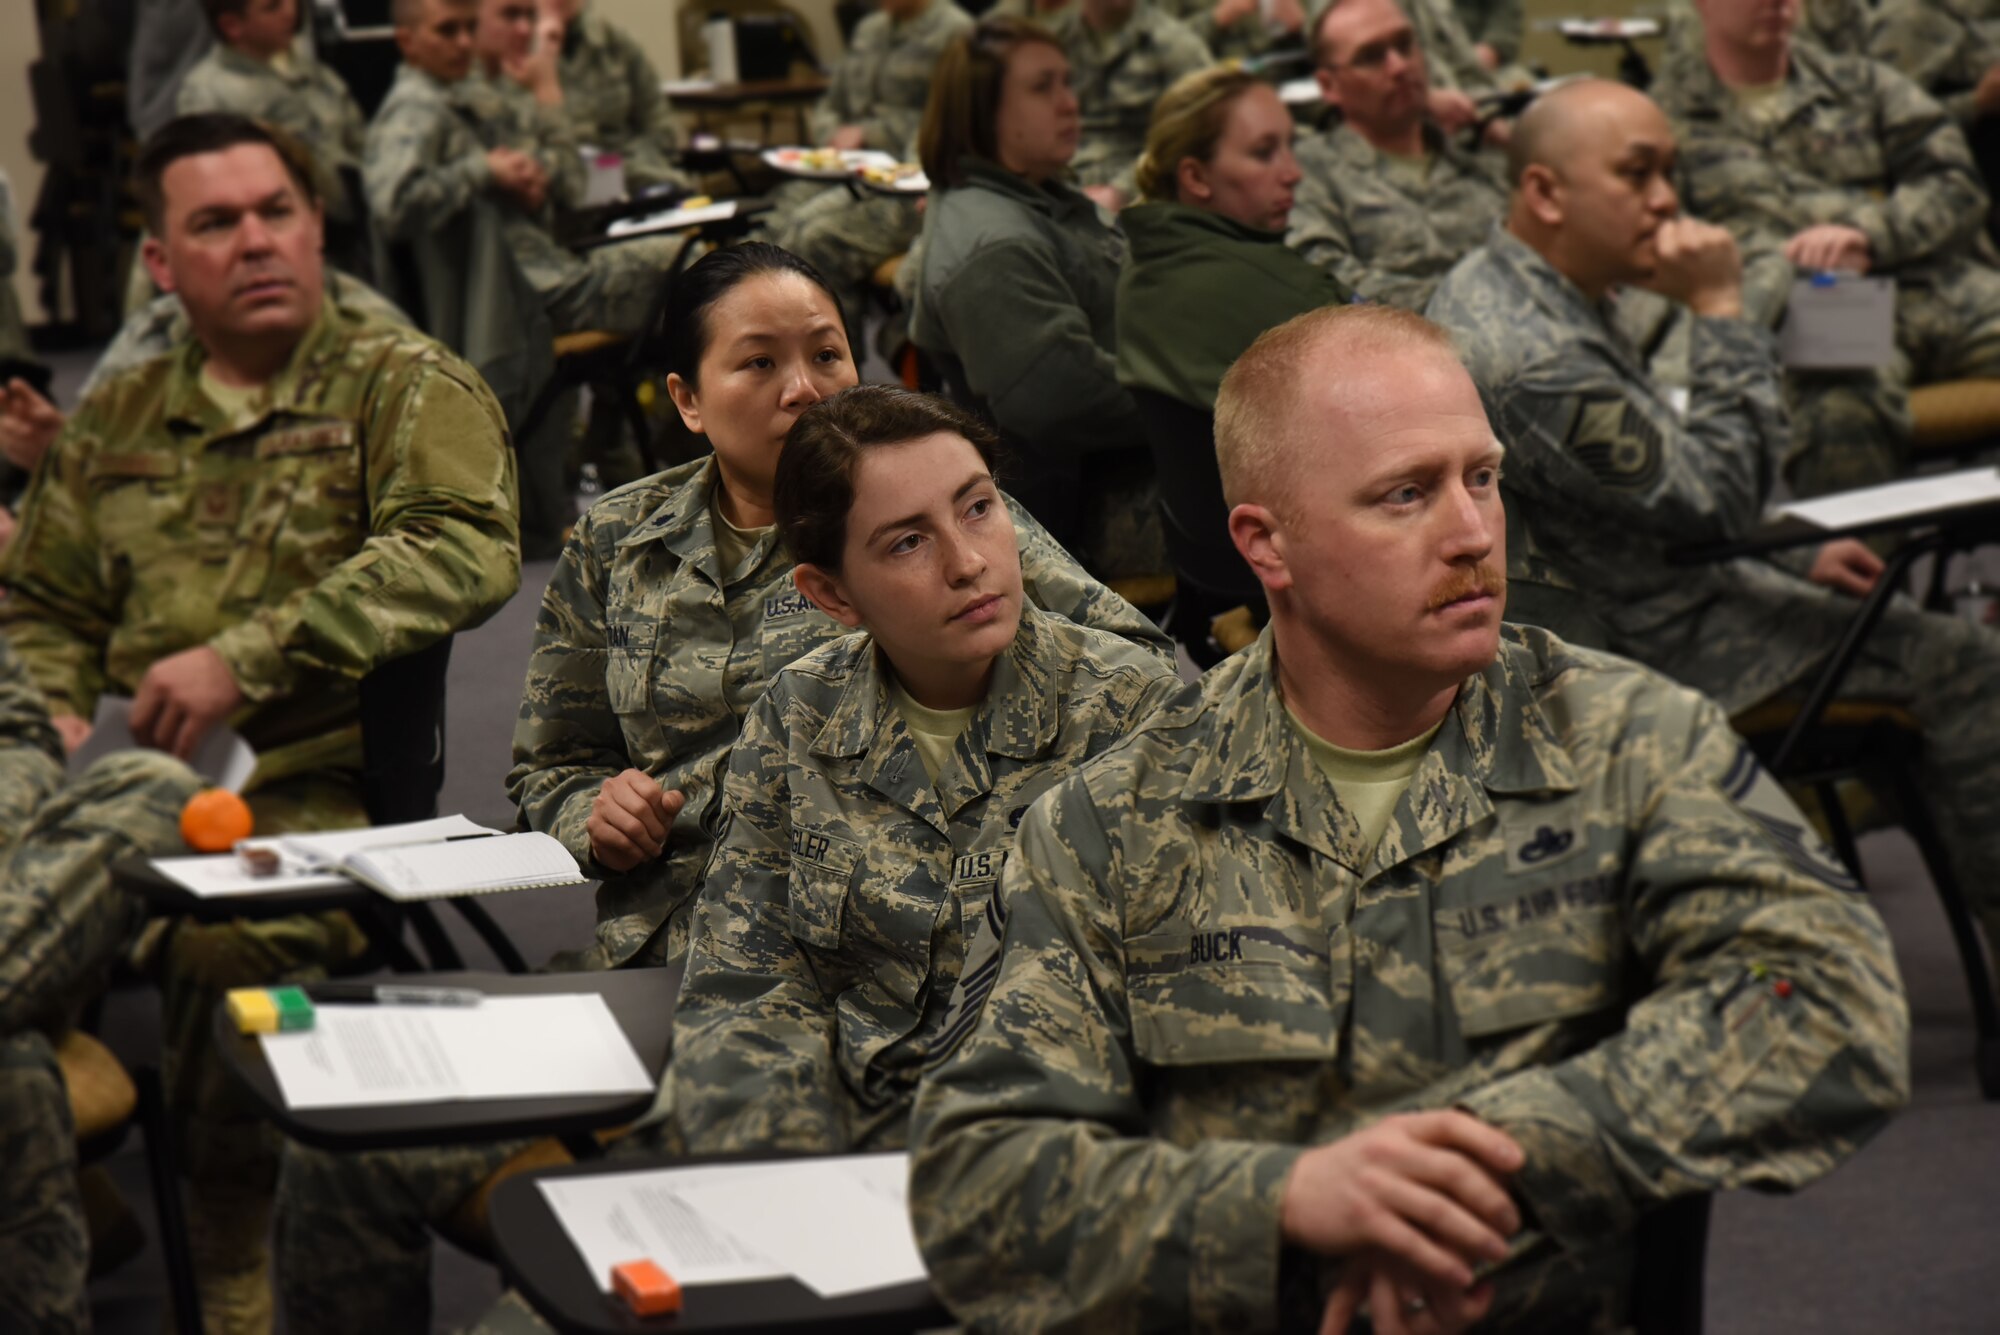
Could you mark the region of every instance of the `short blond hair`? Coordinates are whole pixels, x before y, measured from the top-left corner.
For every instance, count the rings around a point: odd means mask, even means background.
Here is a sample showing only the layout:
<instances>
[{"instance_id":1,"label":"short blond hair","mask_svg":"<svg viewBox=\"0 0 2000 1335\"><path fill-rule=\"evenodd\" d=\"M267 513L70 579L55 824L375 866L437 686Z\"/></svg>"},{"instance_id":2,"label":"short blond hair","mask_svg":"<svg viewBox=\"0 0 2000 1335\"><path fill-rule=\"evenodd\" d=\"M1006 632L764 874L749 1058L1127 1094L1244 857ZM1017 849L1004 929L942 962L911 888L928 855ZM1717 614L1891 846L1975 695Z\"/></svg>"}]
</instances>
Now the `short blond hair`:
<instances>
[{"instance_id":1,"label":"short blond hair","mask_svg":"<svg viewBox=\"0 0 2000 1335\"><path fill-rule=\"evenodd\" d=\"M1256 503L1278 510L1306 443L1306 414L1299 402L1311 370L1326 369L1336 383L1349 369L1387 353L1440 353L1461 366L1449 334L1439 325L1413 312L1380 303L1321 307L1298 316L1260 335L1230 368L1221 381L1215 405L1214 430L1218 461L1226 504Z\"/></svg>"},{"instance_id":2,"label":"short blond hair","mask_svg":"<svg viewBox=\"0 0 2000 1335\"><path fill-rule=\"evenodd\" d=\"M1134 172L1140 196L1151 203L1176 201L1178 166L1183 159L1190 158L1205 164L1211 161L1225 127L1229 108L1246 92L1264 83L1235 62L1227 62L1194 71L1175 82L1154 106L1144 150Z\"/></svg>"}]
</instances>

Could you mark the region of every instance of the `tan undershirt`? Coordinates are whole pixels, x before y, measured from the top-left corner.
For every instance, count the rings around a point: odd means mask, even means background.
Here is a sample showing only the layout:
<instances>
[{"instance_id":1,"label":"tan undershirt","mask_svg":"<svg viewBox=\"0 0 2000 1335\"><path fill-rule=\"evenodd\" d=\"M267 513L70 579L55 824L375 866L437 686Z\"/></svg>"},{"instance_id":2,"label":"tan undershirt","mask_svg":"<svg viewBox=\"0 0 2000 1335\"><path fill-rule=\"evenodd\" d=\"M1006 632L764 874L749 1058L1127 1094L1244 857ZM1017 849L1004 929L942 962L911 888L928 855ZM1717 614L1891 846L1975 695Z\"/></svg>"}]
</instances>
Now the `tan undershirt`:
<instances>
[{"instance_id":1,"label":"tan undershirt","mask_svg":"<svg viewBox=\"0 0 2000 1335\"><path fill-rule=\"evenodd\" d=\"M1443 721L1412 740L1381 751L1361 751L1340 747L1316 735L1287 707L1287 715L1311 757L1327 777L1342 805L1353 814L1360 825L1363 847L1372 852Z\"/></svg>"},{"instance_id":2,"label":"tan undershirt","mask_svg":"<svg viewBox=\"0 0 2000 1335\"><path fill-rule=\"evenodd\" d=\"M1427 185L1435 155L1427 150L1416 156L1409 156L1388 152L1379 153L1379 171L1390 183L1408 191L1421 191Z\"/></svg>"},{"instance_id":3,"label":"tan undershirt","mask_svg":"<svg viewBox=\"0 0 2000 1335\"><path fill-rule=\"evenodd\" d=\"M916 701L898 682L891 686L892 701L902 716L933 785L951 757L958 739L970 725L978 709L977 705L951 710L933 710Z\"/></svg>"},{"instance_id":4,"label":"tan undershirt","mask_svg":"<svg viewBox=\"0 0 2000 1335\"><path fill-rule=\"evenodd\" d=\"M199 372L199 383L203 392L223 413L227 420L236 421L245 411L263 392L263 385L243 387L227 385L215 377L210 366L204 363Z\"/></svg>"},{"instance_id":5,"label":"tan undershirt","mask_svg":"<svg viewBox=\"0 0 2000 1335\"><path fill-rule=\"evenodd\" d=\"M712 529L720 573L724 584L730 584L741 572L756 545L772 532L773 525L750 528L739 528L726 519L719 504L711 501Z\"/></svg>"},{"instance_id":6,"label":"tan undershirt","mask_svg":"<svg viewBox=\"0 0 2000 1335\"><path fill-rule=\"evenodd\" d=\"M1782 106L1780 95L1785 89L1785 82L1781 80L1774 83L1736 88L1732 93L1741 112L1751 124L1761 130L1770 128L1779 118Z\"/></svg>"}]
</instances>

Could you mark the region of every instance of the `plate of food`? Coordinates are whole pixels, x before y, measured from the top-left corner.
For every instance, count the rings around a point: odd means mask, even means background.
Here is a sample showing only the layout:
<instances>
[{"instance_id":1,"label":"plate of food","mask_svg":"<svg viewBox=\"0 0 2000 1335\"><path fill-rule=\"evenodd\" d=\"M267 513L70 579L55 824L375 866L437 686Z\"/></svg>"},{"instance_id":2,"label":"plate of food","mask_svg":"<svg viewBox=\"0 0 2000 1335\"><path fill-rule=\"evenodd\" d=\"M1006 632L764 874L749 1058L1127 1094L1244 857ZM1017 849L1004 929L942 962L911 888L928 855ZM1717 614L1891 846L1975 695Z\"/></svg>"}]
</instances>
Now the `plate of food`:
<instances>
[{"instance_id":1,"label":"plate of food","mask_svg":"<svg viewBox=\"0 0 2000 1335\"><path fill-rule=\"evenodd\" d=\"M838 180L852 176L870 167L894 167L897 161L891 154L873 150L840 150L829 148L782 147L765 150L760 156L765 164L788 175L811 179Z\"/></svg>"},{"instance_id":2,"label":"plate of food","mask_svg":"<svg viewBox=\"0 0 2000 1335\"><path fill-rule=\"evenodd\" d=\"M922 194L928 192L930 183L920 163L893 162L886 165L873 164L862 167L860 173L865 183L878 190L893 193Z\"/></svg>"}]
</instances>

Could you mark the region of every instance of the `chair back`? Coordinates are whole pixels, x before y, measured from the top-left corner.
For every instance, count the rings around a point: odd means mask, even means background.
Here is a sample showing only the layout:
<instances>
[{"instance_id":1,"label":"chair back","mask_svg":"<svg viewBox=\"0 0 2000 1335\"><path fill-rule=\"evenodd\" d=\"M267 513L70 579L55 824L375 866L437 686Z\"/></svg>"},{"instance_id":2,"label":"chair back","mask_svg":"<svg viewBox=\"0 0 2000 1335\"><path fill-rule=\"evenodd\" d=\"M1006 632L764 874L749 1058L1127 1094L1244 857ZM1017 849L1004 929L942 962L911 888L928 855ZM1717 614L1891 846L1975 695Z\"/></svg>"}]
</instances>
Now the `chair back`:
<instances>
[{"instance_id":1,"label":"chair back","mask_svg":"<svg viewBox=\"0 0 2000 1335\"><path fill-rule=\"evenodd\" d=\"M1631 1312L1634 1335L1701 1335L1704 1321L1705 1262L1712 1197L1705 1194L1681 1198L1643 1217L1637 1229L1635 1245L1637 1263L1633 1279Z\"/></svg>"},{"instance_id":2,"label":"chair back","mask_svg":"<svg viewBox=\"0 0 2000 1335\"><path fill-rule=\"evenodd\" d=\"M377 666L360 683L360 722L363 758L361 784L363 801L371 823L379 825L427 819L435 815L444 778L446 680L453 637L448 635L428 647Z\"/></svg>"},{"instance_id":3,"label":"chair back","mask_svg":"<svg viewBox=\"0 0 2000 1335\"><path fill-rule=\"evenodd\" d=\"M1182 596L1193 591L1216 605L1216 613L1241 604L1260 610L1264 603L1264 591L1228 537L1228 515L1215 454L1212 412L1151 389L1132 388L1154 462L1169 556Z\"/></svg>"}]
</instances>

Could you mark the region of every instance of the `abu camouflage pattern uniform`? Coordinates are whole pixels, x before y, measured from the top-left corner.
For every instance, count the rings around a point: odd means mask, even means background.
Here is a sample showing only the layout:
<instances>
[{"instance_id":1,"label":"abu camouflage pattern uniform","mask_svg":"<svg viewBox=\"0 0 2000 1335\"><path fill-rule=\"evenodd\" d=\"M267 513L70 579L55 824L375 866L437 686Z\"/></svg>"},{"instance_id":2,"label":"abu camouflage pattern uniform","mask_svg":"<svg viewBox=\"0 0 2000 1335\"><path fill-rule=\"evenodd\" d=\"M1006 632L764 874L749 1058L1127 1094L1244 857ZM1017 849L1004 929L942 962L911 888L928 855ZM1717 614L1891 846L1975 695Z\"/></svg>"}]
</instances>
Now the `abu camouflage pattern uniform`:
<instances>
[{"instance_id":1,"label":"abu camouflage pattern uniform","mask_svg":"<svg viewBox=\"0 0 2000 1335\"><path fill-rule=\"evenodd\" d=\"M973 19L952 0L930 0L921 13L901 23L880 9L860 21L824 95L811 111L810 128L814 141L823 144L842 126L856 126L864 132L864 147L913 161L917 135L935 67L949 43L973 28ZM774 242L810 261L832 286L857 336L872 275L882 263L909 250L922 226L917 197L798 181L779 190L780 212L768 226Z\"/></svg>"},{"instance_id":2,"label":"abu camouflage pattern uniform","mask_svg":"<svg viewBox=\"0 0 2000 1335\"><path fill-rule=\"evenodd\" d=\"M86 1291L90 1241L78 1192L76 1138L69 1104L52 1043L67 1027L74 1009L97 992L114 958L130 944L145 916L139 902L111 885L108 866L125 855L180 853L179 812L200 782L183 764L159 751L130 751L102 758L72 782L66 779L62 748L42 698L5 636L0 636L0 1161L8 1166L0 1179L0 1328L56 1335L84 1335L91 1327Z\"/></svg>"},{"instance_id":3,"label":"abu camouflage pattern uniform","mask_svg":"<svg viewBox=\"0 0 2000 1335\"><path fill-rule=\"evenodd\" d=\"M1800 13L1793 34L1794 40L1809 42L1826 52L1844 55L1863 55L1867 50L1869 19L1866 0L1799 0ZM1665 7L1666 32L1660 66L1655 76L1654 94L1686 81L1693 72L1706 65L1704 26L1693 0L1667 0Z\"/></svg>"},{"instance_id":4,"label":"abu camouflage pattern uniform","mask_svg":"<svg viewBox=\"0 0 2000 1335\"><path fill-rule=\"evenodd\" d=\"M1265 20L1263 3L1252 5L1248 12L1225 28L1218 28L1215 19L1216 0L1153 0L1163 12L1181 21L1201 40L1217 60L1253 60L1280 45L1295 45L1301 38L1300 32L1273 25Z\"/></svg>"},{"instance_id":5,"label":"abu camouflage pattern uniform","mask_svg":"<svg viewBox=\"0 0 2000 1335\"><path fill-rule=\"evenodd\" d=\"M1453 0L1397 0L1411 24L1423 52L1431 86L1476 95L1498 87L1494 73L1479 62L1473 40L1453 7Z\"/></svg>"},{"instance_id":6,"label":"abu camouflage pattern uniform","mask_svg":"<svg viewBox=\"0 0 2000 1335\"><path fill-rule=\"evenodd\" d=\"M980 931L1022 813L1034 799L1131 730L1181 685L1173 670L1134 643L1028 608L1013 643L996 661L989 693L935 782L928 774L890 690L893 678L869 635L853 635L818 650L782 671L746 719L724 783L722 827L692 920L686 977L677 1004L668 1102L687 1151L788 1150L826 1153L901 1148L919 1076L964 1036L951 1004L967 954Z\"/></svg>"},{"instance_id":7,"label":"abu camouflage pattern uniform","mask_svg":"<svg viewBox=\"0 0 2000 1335\"><path fill-rule=\"evenodd\" d=\"M520 580L513 462L497 406L478 376L439 345L406 329L370 322L327 304L285 367L237 417L226 416L199 386L204 352L196 340L112 379L80 406L34 474L15 539L0 557L0 624L56 712L91 719L100 694L132 695L153 662L205 643L227 664L246 700L230 721L259 755L245 795L262 833L366 824L359 793L358 680L375 667L483 620L512 595ZM247 924L180 925L165 961L166 1080L197 1189L268 1194L276 1171L276 1136L210 1046L212 1010L227 987L267 983L352 958L362 945L345 914ZM262 1225L244 1219L255 1235L234 1253L261 1256Z\"/></svg>"},{"instance_id":8,"label":"abu camouflage pattern uniform","mask_svg":"<svg viewBox=\"0 0 2000 1335\"><path fill-rule=\"evenodd\" d=\"M1943 108L1896 70L1865 58L1829 55L1806 44L1794 44L1787 81L1771 107L1747 112L1704 60L1690 67L1684 80L1659 90L1678 137L1681 204L1691 215L1729 227L1749 255L1772 251L1746 265L1745 302L1756 318L1774 322L1782 311L1795 271L1775 248L1806 227L1830 222L1859 228L1871 242L1871 273L1895 278L1897 359L1881 370L1796 372L1786 378L1794 419L1795 455L1785 466L1795 493L1809 495L1889 480L1905 470L1910 427L1906 393L1913 384L2000 374L2000 271L1982 234L1988 200L1962 131Z\"/></svg>"},{"instance_id":9,"label":"abu camouflage pattern uniform","mask_svg":"<svg viewBox=\"0 0 2000 1335\"><path fill-rule=\"evenodd\" d=\"M502 210L506 242L529 285L541 298L557 334L591 329L628 334L641 328L679 240L671 237L642 237L577 254L558 243L553 233L555 206L581 201L587 172L571 124L563 109L540 106L532 95L503 75L491 77L477 71L450 86L405 63L368 130L363 176L372 215L387 241L403 242L440 227L484 193ZM532 214L494 186L485 153L495 147L509 147L535 156L549 178L548 200Z\"/></svg>"},{"instance_id":10,"label":"abu camouflage pattern uniform","mask_svg":"<svg viewBox=\"0 0 2000 1335\"><path fill-rule=\"evenodd\" d=\"M1706 693L1734 715L1797 687L1831 655L1858 608L1855 598L1811 582L1775 561L1752 557L1695 566L1673 566L1666 553L1681 545L1737 539L1758 525L1788 439L1773 337L1750 321L1698 317L1691 323L1691 399L1680 414L1619 334L1569 281L1521 241L1497 229L1491 241L1445 279L1427 314L1451 330L1508 451L1504 496L1544 557L1571 582L1608 637L1606 646ZM1901 598L1891 602L1843 684L1844 696L1901 704L1920 720L1924 737L1922 780L1956 871L1995 948L2000 940L2000 634L1957 617L1932 614Z\"/></svg>"},{"instance_id":11,"label":"abu camouflage pattern uniform","mask_svg":"<svg viewBox=\"0 0 2000 1335\"><path fill-rule=\"evenodd\" d=\"M1475 44L1484 44L1493 48L1504 66L1517 60L1525 32L1525 0L1453 0L1453 10L1470 41Z\"/></svg>"},{"instance_id":12,"label":"abu camouflage pattern uniform","mask_svg":"<svg viewBox=\"0 0 2000 1335\"><path fill-rule=\"evenodd\" d=\"M1128 19L1114 34L1099 34L1085 22L1082 6L1075 3L1040 21L1063 47L1071 68L1071 82L1081 115L1081 137L1070 168L1081 186L1114 186L1129 199L1136 198L1135 170L1145 145L1154 105L1181 77L1214 63L1208 48L1194 31L1150 0L1138 0Z\"/></svg>"},{"instance_id":13,"label":"abu camouflage pattern uniform","mask_svg":"<svg viewBox=\"0 0 2000 1335\"><path fill-rule=\"evenodd\" d=\"M622 160L625 182L630 192L656 185L691 187L694 182L672 162L671 154L677 141L671 109L660 89L660 76L641 45L627 33L586 8L565 33L558 69L565 111L581 142L602 151L616 152Z\"/></svg>"},{"instance_id":14,"label":"abu camouflage pattern uniform","mask_svg":"<svg viewBox=\"0 0 2000 1335\"><path fill-rule=\"evenodd\" d=\"M1883 0L1870 20L1867 54L1893 66L1945 106L1968 131L1981 117L1974 94L1986 72L2000 63L2000 4L1992 0Z\"/></svg>"},{"instance_id":15,"label":"abu camouflage pattern uniform","mask_svg":"<svg viewBox=\"0 0 2000 1335\"><path fill-rule=\"evenodd\" d=\"M1513 1136L1527 1157L1511 1186L1538 1236L1493 1278L1497 1297L1481 1329L1606 1331L1624 1324L1638 1217L1675 1197L1734 1187L1797 1188L1851 1155L1907 1097L1907 1012L1882 923L1711 703L1637 665L1569 646L1538 629L1507 627L1495 662L1467 680L1373 849L1284 714L1270 632L1029 809L1006 873L998 976L971 1037L924 1083L913 1120L912 1222L936 1289L959 1317L979 1331L1313 1330L1342 1263L1283 1246L1278 1218L1287 1175L1300 1154L1399 1112L1462 1107Z\"/></svg>"},{"instance_id":16,"label":"abu camouflage pattern uniform","mask_svg":"<svg viewBox=\"0 0 2000 1335\"><path fill-rule=\"evenodd\" d=\"M768 534L735 572L721 571L712 533L716 462L708 457L611 491L580 518L544 593L515 736L509 791L529 827L557 837L599 885L596 944L558 967L586 969L670 964L686 955L690 913L721 817L723 773L745 719L779 669L848 632L795 592L790 558ZM519 1144L339 1155L292 1145L286 1147L279 1246L281 1291L289 1329L299 1335L428 1331L431 1235ZM1084 572L1017 507L1013 507L1027 600L1069 619L1131 640L1170 664L1172 643L1136 610ZM619 874L594 861L585 827L593 800L606 781L630 767L687 796L662 857Z\"/></svg>"},{"instance_id":17,"label":"abu camouflage pattern uniform","mask_svg":"<svg viewBox=\"0 0 2000 1335\"><path fill-rule=\"evenodd\" d=\"M286 131L311 155L319 193L332 220L345 222L357 219L363 201L350 199L341 172L359 172L367 120L339 75L298 42L282 67L246 54L218 41L188 72L178 91L177 115L220 112L240 114Z\"/></svg>"},{"instance_id":18,"label":"abu camouflage pattern uniform","mask_svg":"<svg viewBox=\"0 0 2000 1335\"><path fill-rule=\"evenodd\" d=\"M1481 244L1493 223L1506 215L1509 191L1492 166L1427 125L1424 132L1428 157L1422 164L1395 158L1376 149L1353 127L1343 123L1324 133L1300 140L1295 149L1301 174L1286 243L1363 298L1420 312L1443 275L1466 254Z\"/></svg>"}]
</instances>

